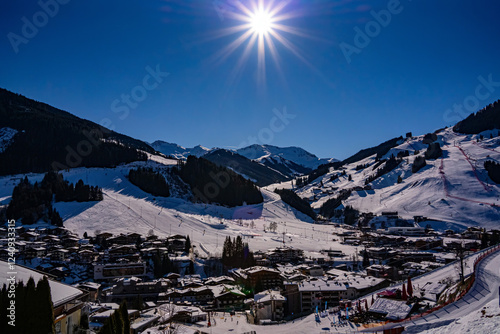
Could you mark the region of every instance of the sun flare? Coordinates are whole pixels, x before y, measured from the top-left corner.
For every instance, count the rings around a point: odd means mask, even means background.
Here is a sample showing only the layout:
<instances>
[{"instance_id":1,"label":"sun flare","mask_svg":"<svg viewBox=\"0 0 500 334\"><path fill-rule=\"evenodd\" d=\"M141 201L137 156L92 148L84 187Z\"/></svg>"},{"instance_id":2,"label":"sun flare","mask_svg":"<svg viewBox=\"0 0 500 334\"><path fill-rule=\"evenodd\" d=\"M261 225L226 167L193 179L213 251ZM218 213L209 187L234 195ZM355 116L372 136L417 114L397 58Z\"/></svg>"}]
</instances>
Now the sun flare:
<instances>
[{"instance_id":1,"label":"sun flare","mask_svg":"<svg viewBox=\"0 0 500 334\"><path fill-rule=\"evenodd\" d=\"M272 23L273 19L270 13L262 9L260 9L251 15L251 22L252 30L256 33L260 35L267 34L272 30Z\"/></svg>"},{"instance_id":2,"label":"sun flare","mask_svg":"<svg viewBox=\"0 0 500 334\"><path fill-rule=\"evenodd\" d=\"M224 11L225 16L238 24L218 31L216 38L220 38L235 34L239 35L225 47L218 51L213 57L213 61L220 64L224 62L238 49L242 47L243 51L238 60L235 67L229 77L231 80L239 76L254 49L257 48L257 80L265 86L266 76L266 59L271 57L279 74L283 77L281 66L282 61L277 49L283 49L289 51L307 65L313 67L305 58L297 46L288 37L311 37L308 33L298 28L290 26L292 19L303 16L303 12L299 9L289 7L291 0L250 0L244 3L240 1L232 2L235 6L233 11Z\"/></svg>"}]
</instances>

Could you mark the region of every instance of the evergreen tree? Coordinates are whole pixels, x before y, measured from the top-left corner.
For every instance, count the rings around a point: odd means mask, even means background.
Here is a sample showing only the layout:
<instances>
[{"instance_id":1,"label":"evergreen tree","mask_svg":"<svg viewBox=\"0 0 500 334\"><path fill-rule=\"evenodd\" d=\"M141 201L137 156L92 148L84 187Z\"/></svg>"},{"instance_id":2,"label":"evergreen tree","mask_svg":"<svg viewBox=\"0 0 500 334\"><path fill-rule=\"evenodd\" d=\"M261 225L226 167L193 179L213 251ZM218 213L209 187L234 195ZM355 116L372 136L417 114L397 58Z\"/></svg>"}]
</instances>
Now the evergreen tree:
<instances>
[{"instance_id":1,"label":"evergreen tree","mask_svg":"<svg viewBox=\"0 0 500 334\"><path fill-rule=\"evenodd\" d=\"M8 328L8 324L9 318L7 318L8 314L9 311L7 310L9 306L10 301L8 297L7 288L6 284L4 282L2 289L0 293L0 319L2 319L2 321L0 321L0 333L7 333Z\"/></svg>"},{"instance_id":2,"label":"evergreen tree","mask_svg":"<svg viewBox=\"0 0 500 334\"><path fill-rule=\"evenodd\" d=\"M363 252L363 260L362 264L364 268L366 268L370 266L370 261L368 253L366 249Z\"/></svg>"},{"instance_id":3,"label":"evergreen tree","mask_svg":"<svg viewBox=\"0 0 500 334\"><path fill-rule=\"evenodd\" d=\"M40 330L40 333L55 333L54 320L54 313L52 300L51 295L51 291L49 281L45 275L38 283L36 288L37 292L37 298L39 311L36 313L39 313L39 321L37 325Z\"/></svg>"},{"instance_id":4,"label":"evergreen tree","mask_svg":"<svg viewBox=\"0 0 500 334\"><path fill-rule=\"evenodd\" d=\"M124 331L124 322L122 316L122 314L119 309L115 311L114 311L112 315L110 317L114 319L115 329L115 333L120 334L126 333Z\"/></svg>"},{"instance_id":5,"label":"evergreen tree","mask_svg":"<svg viewBox=\"0 0 500 334\"><path fill-rule=\"evenodd\" d=\"M191 261L189 263L189 274L191 275L195 274L195 270L194 263L195 262Z\"/></svg>"},{"instance_id":6,"label":"evergreen tree","mask_svg":"<svg viewBox=\"0 0 500 334\"><path fill-rule=\"evenodd\" d=\"M224 265L229 266L233 256L233 247L231 239L229 236L227 236L224 242L223 248L222 261Z\"/></svg>"},{"instance_id":7,"label":"evergreen tree","mask_svg":"<svg viewBox=\"0 0 500 334\"><path fill-rule=\"evenodd\" d=\"M191 248L191 243L189 235L187 235L185 245L185 252L188 253L190 252Z\"/></svg>"},{"instance_id":8,"label":"evergreen tree","mask_svg":"<svg viewBox=\"0 0 500 334\"><path fill-rule=\"evenodd\" d=\"M119 310L120 311L123 322L123 333L127 333L126 334L130 333L130 320L128 314L127 302L124 300L121 304Z\"/></svg>"},{"instance_id":9,"label":"evergreen tree","mask_svg":"<svg viewBox=\"0 0 500 334\"><path fill-rule=\"evenodd\" d=\"M31 333L35 333L40 329L39 324L42 320L42 315L38 312L41 300L36 293L36 286L33 277L30 277L26 285L25 290L25 298L26 318L22 320L26 325L26 329ZM44 331L40 333L45 333Z\"/></svg>"}]
</instances>

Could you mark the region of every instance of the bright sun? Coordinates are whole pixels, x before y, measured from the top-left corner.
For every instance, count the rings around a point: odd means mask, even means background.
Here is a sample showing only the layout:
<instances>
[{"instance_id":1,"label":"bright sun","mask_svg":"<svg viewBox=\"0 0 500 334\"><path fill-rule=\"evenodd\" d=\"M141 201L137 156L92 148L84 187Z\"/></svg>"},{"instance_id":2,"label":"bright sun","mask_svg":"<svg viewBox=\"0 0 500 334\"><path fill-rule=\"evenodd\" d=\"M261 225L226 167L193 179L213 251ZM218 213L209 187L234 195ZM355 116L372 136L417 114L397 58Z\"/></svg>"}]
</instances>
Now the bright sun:
<instances>
[{"instance_id":1,"label":"bright sun","mask_svg":"<svg viewBox=\"0 0 500 334\"><path fill-rule=\"evenodd\" d=\"M265 10L261 9L260 9L254 13L251 17L251 22L252 30L256 33L260 35L268 34L272 29L272 17L270 13Z\"/></svg>"},{"instance_id":2,"label":"bright sun","mask_svg":"<svg viewBox=\"0 0 500 334\"><path fill-rule=\"evenodd\" d=\"M236 38L212 57L218 63L222 63L239 48L244 45L243 51L229 77L232 81L241 74L255 46L257 47L257 80L264 88L266 79L266 58L271 57L280 75L284 78L281 69L282 61L278 52L279 46L289 51L311 68L315 67L302 55L301 51L288 37L292 35L303 37L311 37L308 33L298 28L293 27L285 22L303 15L301 9L293 10L287 7L293 0L249 0L247 1L229 1L235 5L235 11L224 11L223 14L232 20L239 22L238 24L217 32L216 38L224 37L229 35L238 34Z\"/></svg>"}]
</instances>

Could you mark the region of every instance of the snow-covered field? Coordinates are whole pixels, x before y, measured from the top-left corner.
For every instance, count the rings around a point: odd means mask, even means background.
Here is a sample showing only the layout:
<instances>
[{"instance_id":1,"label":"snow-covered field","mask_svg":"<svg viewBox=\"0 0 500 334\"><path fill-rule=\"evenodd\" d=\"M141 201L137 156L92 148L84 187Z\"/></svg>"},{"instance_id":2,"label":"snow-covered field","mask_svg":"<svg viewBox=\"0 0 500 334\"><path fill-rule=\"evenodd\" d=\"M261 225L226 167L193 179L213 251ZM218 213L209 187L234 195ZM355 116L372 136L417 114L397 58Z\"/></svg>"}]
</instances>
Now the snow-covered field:
<instances>
[{"instance_id":1,"label":"snow-covered field","mask_svg":"<svg viewBox=\"0 0 500 334\"><path fill-rule=\"evenodd\" d=\"M94 236L95 231L118 233L136 232L147 235L151 229L156 235L165 236L172 234L189 235L196 246L200 256L206 256L221 253L225 237L241 235L253 250L264 250L283 245L283 238L286 245L306 250L306 255L325 249L338 249L348 255L355 252L356 247L345 245L333 241L332 231L343 231L330 225L315 225L310 218L293 209L283 202L278 195L266 189L261 190L265 199L263 204L230 208L214 205L196 204L180 198L170 197L156 197L144 192L129 182L126 176L131 168L146 164L143 162L137 162L112 169L102 168L79 168L63 172L64 178L73 183L81 179L86 183L102 187L105 199L100 202L57 202L54 206L64 220L64 226L82 236L84 232ZM8 203L14 187L23 176L0 177L0 203ZM276 222L278 226L276 232L264 232L264 226L269 226L271 222ZM29 181L33 182L42 180L44 174L28 174ZM163 159L161 164L176 164L173 160ZM148 164L158 166L159 162L149 161Z\"/></svg>"}]
</instances>

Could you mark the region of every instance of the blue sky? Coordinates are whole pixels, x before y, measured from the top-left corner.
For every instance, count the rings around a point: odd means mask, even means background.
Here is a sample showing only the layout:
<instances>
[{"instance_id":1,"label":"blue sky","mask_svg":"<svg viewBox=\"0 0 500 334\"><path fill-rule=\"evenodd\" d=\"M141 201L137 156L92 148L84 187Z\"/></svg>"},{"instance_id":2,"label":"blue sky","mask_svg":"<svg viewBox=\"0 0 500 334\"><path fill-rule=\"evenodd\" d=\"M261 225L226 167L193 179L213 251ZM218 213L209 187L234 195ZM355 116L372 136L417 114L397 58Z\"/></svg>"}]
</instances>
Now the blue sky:
<instances>
[{"instance_id":1,"label":"blue sky","mask_svg":"<svg viewBox=\"0 0 500 334\"><path fill-rule=\"evenodd\" d=\"M454 104L473 103L480 77L500 83L499 4L491 1L463 1L401 0L386 26L379 25L371 13L394 7L397 1L325 0L303 1L291 0L282 12L296 14L282 23L305 32L307 36L280 33L294 44L302 59L274 39L279 56L280 71L267 50L266 57L265 80L259 77L257 47L253 46L243 68L236 66L247 44L242 45L220 63L213 58L242 33L216 38L217 32L242 23L233 18L231 12L238 12L230 0L110 1L60 1L56 13L40 14L43 9L37 1L19 0L0 4L0 32L2 36L0 52L0 86L97 122L105 121L117 131L149 142L159 139L190 147L199 144L209 147L237 147L244 143L266 143L279 146L300 146L321 157L344 158L362 149L411 131L418 135L456 122L459 115L448 111ZM356 28L364 32L367 26L375 29L368 45L362 47L346 61L341 45L355 46ZM476 99L482 107L500 98L500 86L489 86ZM128 106L120 99L133 92L141 99ZM275 110L283 114L284 107L290 116L284 124L277 122ZM145 80L150 90L144 88L144 79L157 69L164 74ZM26 22L38 24L36 33L23 28ZM232 75L234 69L239 69L239 76ZM40 1L53 4L57 0Z\"/></svg>"}]
</instances>

